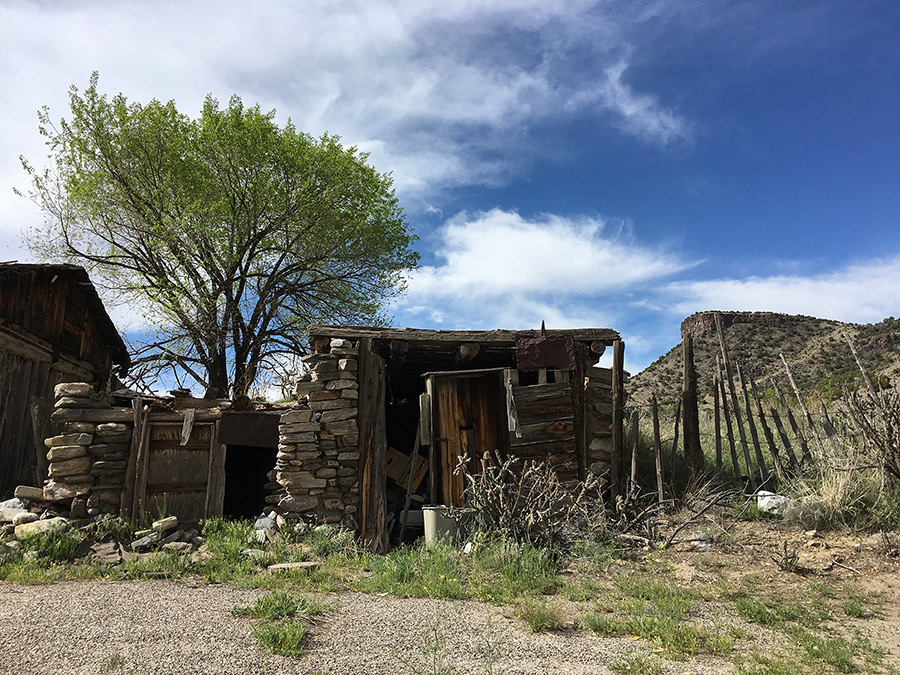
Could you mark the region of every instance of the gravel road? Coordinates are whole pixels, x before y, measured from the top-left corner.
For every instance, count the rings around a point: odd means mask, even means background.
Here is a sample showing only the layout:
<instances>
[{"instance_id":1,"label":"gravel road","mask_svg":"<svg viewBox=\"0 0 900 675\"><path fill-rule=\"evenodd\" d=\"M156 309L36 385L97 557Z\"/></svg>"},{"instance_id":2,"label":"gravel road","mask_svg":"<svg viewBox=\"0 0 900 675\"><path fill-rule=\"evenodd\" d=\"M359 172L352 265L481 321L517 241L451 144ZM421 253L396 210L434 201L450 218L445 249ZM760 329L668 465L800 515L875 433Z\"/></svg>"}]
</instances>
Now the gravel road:
<instances>
[{"instance_id":1,"label":"gravel road","mask_svg":"<svg viewBox=\"0 0 900 675\"><path fill-rule=\"evenodd\" d=\"M232 607L250 604L265 592L190 581L101 581L91 580L28 586L0 583L0 673L28 675L148 674L271 675L291 674L376 675L441 672L522 675L609 673L608 664L631 650L652 651L648 644L630 639L600 638L585 629L532 635L507 609L475 602L416 599L349 593L321 595L330 608L309 633L304 654L294 660L258 652L251 632L252 620L231 615ZM696 662L665 662L667 673L711 674L733 671L731 664L714 658ZM452 671L425 667L430 645L439 644L439 665L454 667ZM491 658L500 658L490 670Z\"/></svg>"}]
</instances>

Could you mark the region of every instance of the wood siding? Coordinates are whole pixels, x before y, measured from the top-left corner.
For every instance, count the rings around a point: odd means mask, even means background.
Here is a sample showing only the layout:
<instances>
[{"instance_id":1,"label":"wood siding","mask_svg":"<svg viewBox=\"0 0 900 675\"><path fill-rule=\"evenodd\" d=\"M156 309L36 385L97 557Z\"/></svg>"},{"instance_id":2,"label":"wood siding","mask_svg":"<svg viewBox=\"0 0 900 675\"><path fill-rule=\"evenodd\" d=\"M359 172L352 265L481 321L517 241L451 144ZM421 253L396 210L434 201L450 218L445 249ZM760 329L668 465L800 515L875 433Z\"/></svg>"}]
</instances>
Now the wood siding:
<instances>
[{"instance_id":1,"label":"wood siding","mask_svg":"<svg viewBox=\"0 0 900 675\"><path fill-rule=\"evenodd\" d=\"M512 388L521 431L521 438L510 433L510 453L527 461L549 461L556 470L561 480L570 480L578 477L578 461L576 449L576 424L570 382L555 383L516 387Z\"/></svg>"}]
</instances>

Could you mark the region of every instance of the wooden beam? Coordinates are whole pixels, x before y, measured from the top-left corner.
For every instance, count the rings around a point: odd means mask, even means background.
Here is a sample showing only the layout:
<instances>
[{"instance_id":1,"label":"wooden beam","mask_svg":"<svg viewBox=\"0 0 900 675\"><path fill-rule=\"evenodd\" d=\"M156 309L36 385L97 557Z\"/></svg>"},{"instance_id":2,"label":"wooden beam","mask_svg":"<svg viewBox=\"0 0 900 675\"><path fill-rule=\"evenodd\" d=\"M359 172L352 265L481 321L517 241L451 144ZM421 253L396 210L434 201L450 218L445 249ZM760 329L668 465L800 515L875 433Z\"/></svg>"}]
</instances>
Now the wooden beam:
<instances>
[{"instance_id":1,"label":"wooden beam","mask_svg":"<svg viewBox=\"0 0 900 675\"><path fill-rule=\"evenodd\" d=\"M620 469L624 443L624 408L625 404L624 373L624 357L625 343L618 339L613 345L612 383L613 397L612 444L610 477L611 493L613 500L620 494Z\"/></svg>"},{"instance_id":2,"label":"wooden beam","mask_svg":"<svg viewBox=\"0 0 900 675\"><path fill-rule=\"evenodd\" d=\"M402 329L314 324L308 327L309 338L332 337L353 340L364 338L370 338L380 340L401 340L416 343L416 346L438 346L450 343L478 342L483 347L514 347L517 339L527 337L541 337L540 330L444 331L406 328ZM546 329L546 336L568 336L577 341L590 343L597 342L610 345L621 337L615 330L604 328L585 328L583 329Z\"/></svg>"},{"instance_id":3,"label":"wooden beam","mask_svg":"<svg viewBox=\"0 0 900 675\"><path fill-rule=\"evenodd\" d=\"M685 461L689 472L692 476L700 476L704 470L704 457L700 442L698 397L697 386L697 377L694 360L693 340L691 334L686 334L683 339L683 388L682 392L683 432Z\"/></svg>"}]
</instances>

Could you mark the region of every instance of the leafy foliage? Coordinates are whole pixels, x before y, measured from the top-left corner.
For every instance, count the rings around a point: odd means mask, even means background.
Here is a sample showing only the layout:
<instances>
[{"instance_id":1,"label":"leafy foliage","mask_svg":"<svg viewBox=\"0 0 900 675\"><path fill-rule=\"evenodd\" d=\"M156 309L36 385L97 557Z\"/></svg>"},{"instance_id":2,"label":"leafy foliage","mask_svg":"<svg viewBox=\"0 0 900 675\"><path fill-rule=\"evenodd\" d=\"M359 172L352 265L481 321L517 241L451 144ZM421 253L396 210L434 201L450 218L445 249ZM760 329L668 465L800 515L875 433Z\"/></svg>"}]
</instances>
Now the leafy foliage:
<instances>
[{"instance_id":1,"label":"leafy foliage","mask_svg":"<svg viewBox=\"0 0 900 675\"><path fill-rule=\"evenodd\" d=\"M143 309L158 331L137 349L138 375L151 375L168 367L226 395L230 387L235 398L244 396L262 371L275 369L286 354L303 353L302 337L311 322L379 322L382 302L403 289L403 272L417 264L418 255L409 248L415 240L394 194L391 176L377 173L357 149L341 147L338 137L325 134L317 139L296 130L290 122L279 129L273 112L265 113L233 96L224 108L209 95L195 121L178 112L174 102L129 103L121 93L109 99L97 91L97 73L84 93L70 88L71 118L54 126L46 109L40 114L40 130L50 149L51 168L40 172L22 159L34 185L30 196L46 214L46 229L31 236L31 247L43 257L80 262Z\"/></svg>"}]
</instances>

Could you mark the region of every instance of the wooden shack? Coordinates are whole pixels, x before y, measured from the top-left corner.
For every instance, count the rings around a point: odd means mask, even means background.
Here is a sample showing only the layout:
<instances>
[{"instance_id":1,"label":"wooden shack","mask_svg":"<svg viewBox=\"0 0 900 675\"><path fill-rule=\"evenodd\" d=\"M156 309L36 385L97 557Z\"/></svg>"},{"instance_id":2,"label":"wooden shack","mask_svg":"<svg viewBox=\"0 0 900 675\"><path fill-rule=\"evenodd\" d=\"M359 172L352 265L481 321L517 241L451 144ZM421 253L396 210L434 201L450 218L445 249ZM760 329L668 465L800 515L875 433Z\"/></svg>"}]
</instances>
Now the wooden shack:
<instances>
[{"instance_id":1,"label":"wooden shack","mask_svg":"<svg viewBox=\"0 0 900 675\"><path fill-rule=\"evenodd\" d=\"M87 382L99 386L106 383L113 369L127 370L129 357L126 347L115 328L85 270L74 265L1 263L0 268L0 495L8 494L19 484L40 484L46 476L46 448L36 452L34 439L48 436L47 430L39 428L48 417L52 406L54 386L61 382Z\"/></svg>"},{"instance_id":2,"label":"wooden shack","mask_svg":"<svg viewBox=\"0 0 900 675\"><path fill-rule=\"evenodd\" d=\"M422 479L417 491L420 503L460 504L465 500L463 478L453 472L463 454L477 460L487 451L551 463L562 481L583 479L589 470L602 477L613 496L618 489L622 447L623 365L624 345L615 331L608 329L525 331L444 331L315 325L308 328L312 354L308 358L315 372L330 354L341 360L312 374L309 390L314 419L346 419L352 413L343 411L355 405L358 413L349 442L324 426L328 438L338 438L338 450L358 450L358 511L352 507L361 537L377 550L386 548L405 480L401 467L415 466L413 480ZM595 365L607 347L613 347L613 368L599 368ZM355 381L359 392L349 396L337 390ZM309 499L311 491L302 491L295 499ZM345 368L355 368L353 375L343 374ZM418 461L428 464L418 472Z\"/></svg>"}]
</instances>

